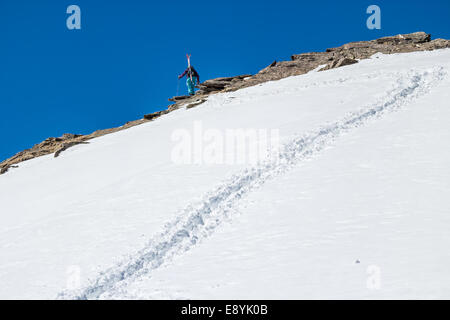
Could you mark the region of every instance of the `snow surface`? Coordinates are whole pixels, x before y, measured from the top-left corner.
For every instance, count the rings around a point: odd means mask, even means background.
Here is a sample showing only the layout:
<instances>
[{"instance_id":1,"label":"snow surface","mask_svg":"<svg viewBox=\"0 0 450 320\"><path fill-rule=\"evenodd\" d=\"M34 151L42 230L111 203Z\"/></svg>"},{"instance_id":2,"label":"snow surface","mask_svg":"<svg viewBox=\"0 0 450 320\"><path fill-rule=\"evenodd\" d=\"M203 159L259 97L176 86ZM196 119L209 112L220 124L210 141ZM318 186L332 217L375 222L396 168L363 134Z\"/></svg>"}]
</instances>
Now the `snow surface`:
<instances>
[{"instance_id":1,"label":"snow surface","mask_svg":"<svg viewBox=\"0 0 450 320\"><path fill-rule=\"evenodd\" d=\"M75 146L56 158L51 155L30 160L0 177L0 298L51 299L220 299L377 298L450 298L450 233L450 129L450 49L428 52L388 55L378 54L357 64L323 72L314 72L228 93L213 95L204 104L192 109L181 109L145 124L92 140L90 144ZM282 145L280 153L258 164L176 164L171 157L174 146L173 132L180 129L191 130L199 120L204 128L223 131L234 128L279 129Z\"/></svg>"}]
</instances>

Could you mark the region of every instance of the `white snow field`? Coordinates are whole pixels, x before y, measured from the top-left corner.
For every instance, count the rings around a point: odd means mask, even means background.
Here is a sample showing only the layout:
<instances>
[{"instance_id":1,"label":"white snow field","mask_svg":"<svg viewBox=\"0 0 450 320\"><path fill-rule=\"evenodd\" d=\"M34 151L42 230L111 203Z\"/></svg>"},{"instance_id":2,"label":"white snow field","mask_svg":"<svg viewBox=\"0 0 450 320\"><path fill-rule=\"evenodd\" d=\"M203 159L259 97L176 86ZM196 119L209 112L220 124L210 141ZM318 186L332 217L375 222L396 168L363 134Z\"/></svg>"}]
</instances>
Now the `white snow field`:
<instances>
[{"instance_id":1,"label":"white snow field","mask_svg":"<svg viewBox=\"0 0 450 320\"><path fill-rule=\"evenodd\" d=\"M148 123L92 140L90 144L75 146L55 158L51 155L24 162L0 178L0 299L250 299L381 299L450 299L450 49L427 52L374 56L357 64L323 72L314 72L228 93L210 96L207 102L195 108L178 110ZM181 164L173 161L173 133L180 129L192 132L199 122L203 128L224 132L228 129L280 130L281 150L263 162L236 164Z\"/></svg>"}]
</instances>

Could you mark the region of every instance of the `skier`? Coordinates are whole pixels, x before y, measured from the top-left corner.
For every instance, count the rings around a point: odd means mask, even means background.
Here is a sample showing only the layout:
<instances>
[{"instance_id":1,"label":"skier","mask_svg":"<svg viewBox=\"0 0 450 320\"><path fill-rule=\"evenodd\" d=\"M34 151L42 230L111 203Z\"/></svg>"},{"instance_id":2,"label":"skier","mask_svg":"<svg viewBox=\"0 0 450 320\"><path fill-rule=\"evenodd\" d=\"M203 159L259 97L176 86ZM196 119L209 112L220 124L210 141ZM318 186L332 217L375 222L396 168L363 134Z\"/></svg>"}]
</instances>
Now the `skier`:
<instances>
[{"instance_id":1,"label":"skier","mask_svg":"<svg viewBox=\"0 0 450 320\"><path fill-rule=\"evenodd\" d=\"M187 75L187 79L186 83L188 90L189 95L194 95L195 93L195 85L199 84L200 82L199 75L192 65L191 67L190 60L190 55L187 55L188 65L187 69L179 76L178 75L178 79L180 79Z\"/></svg>"}]
</instances>

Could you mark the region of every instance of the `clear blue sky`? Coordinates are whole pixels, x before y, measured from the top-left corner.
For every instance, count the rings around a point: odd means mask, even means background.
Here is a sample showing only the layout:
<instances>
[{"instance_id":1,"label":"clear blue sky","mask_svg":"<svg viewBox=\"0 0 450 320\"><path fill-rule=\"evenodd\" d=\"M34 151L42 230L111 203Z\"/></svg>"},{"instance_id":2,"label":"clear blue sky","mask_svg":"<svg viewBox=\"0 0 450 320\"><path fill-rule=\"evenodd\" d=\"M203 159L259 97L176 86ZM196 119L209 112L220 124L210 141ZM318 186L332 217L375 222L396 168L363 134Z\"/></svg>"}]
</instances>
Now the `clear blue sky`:
<instances>
[{"instance_id":1,"label":"clear blue sky","mask_svg":"<svg viewBox=\"0 0 450 320\"><path fill-rule=\"evenodd\" d=\"M288 60L291 54L321 50L348 42L422 30L431 33L433 38L450 38L450 0L372 1L304 1L297 0L255 1L241 0L215 1L75 0L0 0L0 161L51 136L59 136L65 133L87 134L95 130L121 125L127 121L141 118L144 114L164 109L168 104L167 99L177 93L177 77L186 67L185 53L191 53L193 64L199 72L202 79L256 72L275 60ZM382 13L382 30L368 30L366 26L366 8L372 4L380 5ZM81 8L82 30L69 31L66 27L66 8L74 3ZM184 80L180 85L180 93L185 93Z\"/></svg>"}]
</instances>

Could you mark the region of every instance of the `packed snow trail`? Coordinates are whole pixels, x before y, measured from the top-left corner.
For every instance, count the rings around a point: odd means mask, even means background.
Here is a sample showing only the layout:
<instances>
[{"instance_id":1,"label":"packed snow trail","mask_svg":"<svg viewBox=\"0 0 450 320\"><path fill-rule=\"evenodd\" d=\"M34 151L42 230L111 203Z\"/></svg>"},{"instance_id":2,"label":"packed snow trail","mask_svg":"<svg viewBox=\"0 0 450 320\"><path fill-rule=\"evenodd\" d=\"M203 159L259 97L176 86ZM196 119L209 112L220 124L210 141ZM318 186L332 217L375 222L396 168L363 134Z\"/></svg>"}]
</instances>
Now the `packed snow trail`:
<instances>
[{"instance_id":1,"label":"packed snow trail","mask_svg":"<svg viewBox=\"0 0 450 320\"><path fill-rule=\"evenodd\" d=\"M190 249L213 232L222 222L232 217L236 206L241 198L249 192L262 185L267 180L280 175L303 160L320 151L341 135L364 124L369 121L381 117L384 113L394 111L406 105L415 99L425 94L445 76L445 72L443 68L436 67L425 71L412 70L405 74L400 74L395 88L388 92L384 98L377 102L364 108L359 113L352 113L333 124L324 126L301 136L295 137L285 144L280 152L266 161L230 178L218 187L205 195L204 199L200 202L189 206L182 211L175 220L167 224L163 232L148 243L148 245L131 258L118 264L102 273L89 285L81 290L69 292L67 291L59 293L58 298L69 299L96 299L104 297L113 292L124 290L129 283L143 275L147 275L174 257Z\"/></svg>"}]
</instances>

